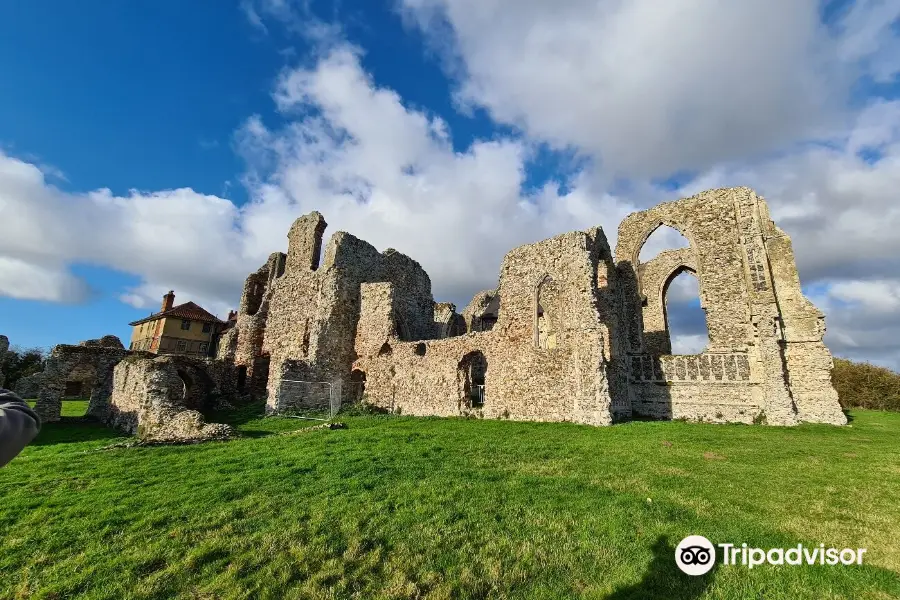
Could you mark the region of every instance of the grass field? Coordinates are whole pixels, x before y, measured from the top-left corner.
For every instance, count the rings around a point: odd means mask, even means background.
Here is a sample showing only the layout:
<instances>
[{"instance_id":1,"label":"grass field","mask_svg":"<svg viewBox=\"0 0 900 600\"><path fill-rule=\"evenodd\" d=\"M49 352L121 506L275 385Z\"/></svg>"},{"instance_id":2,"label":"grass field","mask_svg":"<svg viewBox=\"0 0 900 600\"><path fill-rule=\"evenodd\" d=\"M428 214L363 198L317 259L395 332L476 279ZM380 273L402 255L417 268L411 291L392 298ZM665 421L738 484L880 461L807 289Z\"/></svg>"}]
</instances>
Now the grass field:
<instances>
[{"instance_id":1,"label":"grass field","mask_svg":"<svg viewBox=\"0 0 900 600\"><path fill-rule=\"evenodd\" d=\"M311 424L289 419L263 419L247 410L219 416L237 425L247 437L237 441L175 447L100 448L122 438L98 424L72 419L47 425L36 442L0 472L0 598L584 598L883 599L900 597L900 413L854 411L850 428L805 425L797 428L645 422L598 428L577 425L376 416L347 416L348 429L277 435ZM701 578L683 576L674 565L673 548L687 534L701 534L716 542L746 543L762 548L819 545L868 549L863 566L717 567Z\"/></svg>"}]
</instances>

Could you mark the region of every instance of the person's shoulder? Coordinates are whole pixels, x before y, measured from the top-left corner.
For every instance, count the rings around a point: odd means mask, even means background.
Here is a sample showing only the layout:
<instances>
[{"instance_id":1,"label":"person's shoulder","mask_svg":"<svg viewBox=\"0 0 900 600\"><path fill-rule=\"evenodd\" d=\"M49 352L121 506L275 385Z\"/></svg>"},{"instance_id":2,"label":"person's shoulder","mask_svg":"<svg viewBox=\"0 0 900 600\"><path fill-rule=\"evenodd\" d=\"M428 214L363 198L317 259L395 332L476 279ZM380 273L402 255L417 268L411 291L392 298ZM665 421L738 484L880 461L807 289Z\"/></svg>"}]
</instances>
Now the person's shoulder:
<instances>
[{"instance_id":1,"label":"person's shoulder","mask_svg":"<svg viewBox=\"0 0 900 600\"><path fill-rule=\"evenodd\" d=\"M12 402L21 403L25 403L20 397L10 390L0 388L0 403Z\"/></svg>"}]
</instances>

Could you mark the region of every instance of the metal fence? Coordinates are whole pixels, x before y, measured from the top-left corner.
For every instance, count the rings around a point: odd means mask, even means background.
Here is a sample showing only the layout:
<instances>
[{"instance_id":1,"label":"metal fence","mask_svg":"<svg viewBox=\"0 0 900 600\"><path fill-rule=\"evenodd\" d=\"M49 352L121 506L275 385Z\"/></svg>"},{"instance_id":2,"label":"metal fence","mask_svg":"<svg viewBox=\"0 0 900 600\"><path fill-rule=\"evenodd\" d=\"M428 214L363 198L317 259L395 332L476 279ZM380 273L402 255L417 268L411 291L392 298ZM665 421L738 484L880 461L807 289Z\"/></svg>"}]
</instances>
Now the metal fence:
<instances>
[{"instance_id":1,"label":"metal fence","mask_svg":"<svg viewBox=\"0 0 900 600\"><path fill-rule=\"evenodd\" d=\"M291 380L281 380L279 387L276 408L278 414L325 421L333 419L340 409L341 405L341 382L322 382Z\"/></svg>"}]
</instances>

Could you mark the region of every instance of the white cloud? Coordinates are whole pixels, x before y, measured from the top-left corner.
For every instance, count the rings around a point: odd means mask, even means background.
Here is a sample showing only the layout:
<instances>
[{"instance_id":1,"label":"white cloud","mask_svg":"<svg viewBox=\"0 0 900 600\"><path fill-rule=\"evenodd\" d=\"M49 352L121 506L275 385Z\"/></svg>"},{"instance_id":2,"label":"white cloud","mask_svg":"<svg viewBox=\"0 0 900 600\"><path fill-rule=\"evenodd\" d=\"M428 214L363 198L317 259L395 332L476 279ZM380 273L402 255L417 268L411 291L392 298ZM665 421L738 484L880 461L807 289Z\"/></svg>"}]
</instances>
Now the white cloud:
<instances>
[{"instance_id":1,"label":"white cloud","mask_svg":"<svg viewBox=\"0 0 900 600\"><path fill-rule=\"evenodd\" d=\"M572 145L600 159L606 172L640 176L664 176L679 169L705 169L712 164L778 149L785 144L841 127L852 83L862 74L875 71L884 78L897 71L896 34L890 26L897 13L898 2L860 2L830 29L821 20L819 0L728 2L685 0L571 0L563 3L540 0L402 0L402 14L425 32L450 58L451 73L459 79L460 100L487 108L496 120L521 126L529 135L565 146Z\"/></svg>"},{"instance_id":2,"label":"white cloud","mask_svg":"<svg viewBox=\"0 0 900 600\"><path fill-rule=\"evenodd\" d=\"M103 189L83 194L66 193L47 183L37 166L0 153L0 293L15 298L75 302L86 299L89 287L70 272L69 267L77 263L97 265L141 276L144 282L139 291L129 292L156 300L172 286L200 300L217 301L235 293L236 285L262 257L244 252L246 237L235 227L240 211L229 201L183 189L144 193L135 191L121 197Z\"/></svg>"},{"instance_id":3,"label":"white cloud","mask_svg":"<svg viewBox=\"0 0 900 600\"><path fill-rule=\"evenodd\" d=\"M381 248L394 247L420 261L432 277L436 297L466 302L474 291L495 285L501 256L512 247L559 233L603 223L612 234L621 218L633 208L626 203L592 188L589 177L577 178L570 192L562 195L550 185L526 198L521 194L526 162L534 149L522 141L505 138L477 141L464 152L454 152L445 123L435 116L407 108L395 92L377 87L360 66L358 50L343 45L321 60L315 68L285 71L274 94L281 111L297 118L283 130L270 130L257 118L249 120L239 136L245 152L263 173L251 176L254 202L246 211L246 218L257 227L283 235L284 216L318 209L324 213L332 231L345 229Z\"/></svg>"},{"instance_id":4,"label":"white cloud","mask_svg":"<svg viewBox=\"0 0 900 600\"><path fill-rule=\"evenodd\" d=\"M437 117L405 107L395 92L377 87L360 66L358 49L339 45L313 68L284 71L273 96L289 122L283 129L270 129L257 117L250 118L237 134L237 145L251 165L245 180L253 200L240 208L225 199L184 189L114 195L108 189L80 194L63 192L48 183L37 166L0 153L0 253L23 265L52 265L47 275L55 284L18 288L17 297L71 301L74 277L68 269L74 263L88 263L139 275L141 283L119 297L131 306L155 308L162 293L174 288L180 300L194 299L220 314L236 303L243 279L274 251L285 250L287 229L294 218L312 210L322 211L329 223L328 234L345 229L383 249L391 246L417 259L431 275L436 297L464 304L476 290L495 286L502 256L513 247L566 231L604 224L612 237L619 220L634 207L593 187L593 181L584 175L574 181L565 195L549 184L527 197L521 194L526 162L534 149L521 140L502 138L478 141L462 153L453 150L446 124ZM10 295L21 278L9 268L0 271L2 293Z\"/></svg>"},{"instance_id":5,"label":"white cloud","mask_svg":"<svg viewBox=\"0 0 900 600\"><path fill-rule=\"evenodd\" d=\"M61 264L47 265L37 264L6 256L0 256L0 295L18 299L28 299L49 301L78 303L88 298L90 294L89 285L69 274Z\"/></svg>"},{"instance_id":6,"label":"white cloud","mask_svg":"<svg viewBox=\"0 0 900 600\"><path fill-rule=\"evenodd\" d=\"M880 280L876 281L839 281L830 286L829 295L838 300L857 305L860 309L882 314L890 314L900 311L900 281L894 280Z\"/></svg>"}]
</instances>

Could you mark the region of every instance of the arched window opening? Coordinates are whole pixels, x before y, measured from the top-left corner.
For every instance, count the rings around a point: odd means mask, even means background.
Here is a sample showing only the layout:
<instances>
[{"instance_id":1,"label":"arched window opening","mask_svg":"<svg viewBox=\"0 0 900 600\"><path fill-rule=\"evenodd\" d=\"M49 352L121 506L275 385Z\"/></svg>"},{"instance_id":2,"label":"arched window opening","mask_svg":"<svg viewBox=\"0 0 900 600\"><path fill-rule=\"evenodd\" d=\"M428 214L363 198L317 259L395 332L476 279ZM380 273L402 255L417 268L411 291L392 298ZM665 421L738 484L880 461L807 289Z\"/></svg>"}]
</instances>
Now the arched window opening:
<instances>
[{"instance_id":1,"label":"arched window opening","mask_svg":"<svg viewBox=\"0 0 900 600\"><path fill-rule=\"evenodd\" d=\"M561 314L560 305L561 297L558 286L551 277L545 276L537 287L535 295L535 344L538 349L551 350L558 348L560 338L560 318Z\"/></svg>"},{"instance_id":2,"label":"arched window opening","mask_svg":"<svg viewBox=\"0 0 900 600\"><path fill-rule=\"evenodd\" d=\"M463 356L458 365L458 374L461 383L464 404L470 408L483 408L485 401L485 386L487 370L487 359L481 351L472 351Z\"/></svg>"},{"instance_id":3,"label":"arched window opening","mask_svg":"<svg viewBox=\"0 0 900 600\"><path fill-rule=\"evenodd\" d=\"M686 248L690 248L690 241L676 229L670 226L665 225L661 225L653 231L644 243L640 250L638 260L642 263L648 262L654 258L663 251L668 250Z\"/></svg>"},{"instance_id":4,"label":"arched window opening","mask_svg":"<svg viewBox=\"0 0 900 600\"><path fill-rule=\"evenodd\" d=\"M381 347L378 352L378 356L388 356L392 354L392 348L388 342L385 342Z\"/></svg>"},{"instance_id":5,"label":"arched window opening","mask_svg":"<svg viewBox=\"0 0 900 600\"><path fill-rule=\"evenodd\" d=\"M699 293L699 281L691 270L685 268L675 272L663 289L666 329L669 339L672 354L699 354L707 347L709 339L705 310L702 308Z\"/></svg>"}]
</instances>

